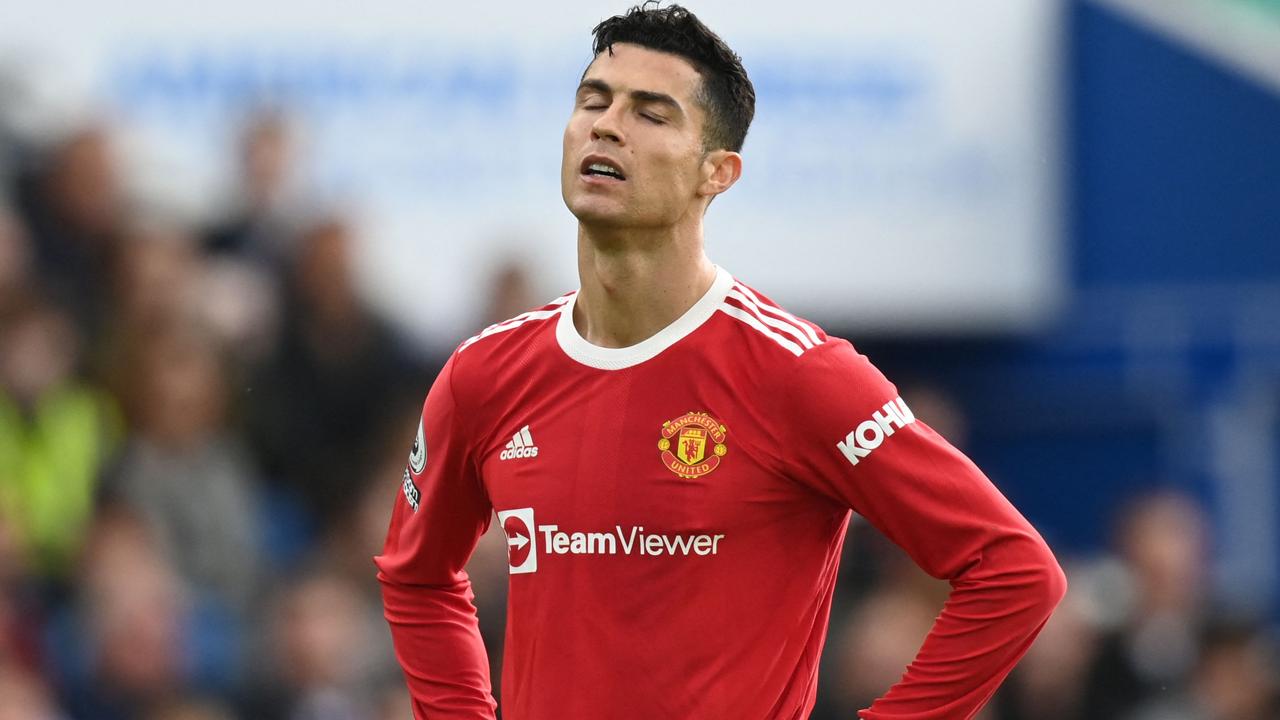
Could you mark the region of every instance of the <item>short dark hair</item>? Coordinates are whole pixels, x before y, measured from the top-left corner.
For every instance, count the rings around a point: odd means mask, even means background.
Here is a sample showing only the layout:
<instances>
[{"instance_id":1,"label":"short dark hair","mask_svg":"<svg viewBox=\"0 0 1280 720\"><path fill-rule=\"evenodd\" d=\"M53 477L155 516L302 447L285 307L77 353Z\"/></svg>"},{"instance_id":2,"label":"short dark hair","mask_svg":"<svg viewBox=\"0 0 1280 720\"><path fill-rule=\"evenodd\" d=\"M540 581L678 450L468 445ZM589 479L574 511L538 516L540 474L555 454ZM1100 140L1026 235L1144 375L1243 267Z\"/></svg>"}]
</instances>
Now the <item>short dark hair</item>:
<instances>
[{"instance_id":1,"label":"short dark hair","mask_svg":"<svg viewBox=\"0 0 1280 720\"><path fill-rule=\"evenodd\" d=\"M755 91L738 55L690 11L676 4L660 8L657 0L648 0L641 5L634 6L625 14L606 19L593 28L595 57L607 50L612 54L612 44L629 43L678 56L690 62L699 73L702 81L698 99L708 116L703 139L705 149L727 149L737 152L741 150L754 115Z\"/></svg>"}]
</instances>

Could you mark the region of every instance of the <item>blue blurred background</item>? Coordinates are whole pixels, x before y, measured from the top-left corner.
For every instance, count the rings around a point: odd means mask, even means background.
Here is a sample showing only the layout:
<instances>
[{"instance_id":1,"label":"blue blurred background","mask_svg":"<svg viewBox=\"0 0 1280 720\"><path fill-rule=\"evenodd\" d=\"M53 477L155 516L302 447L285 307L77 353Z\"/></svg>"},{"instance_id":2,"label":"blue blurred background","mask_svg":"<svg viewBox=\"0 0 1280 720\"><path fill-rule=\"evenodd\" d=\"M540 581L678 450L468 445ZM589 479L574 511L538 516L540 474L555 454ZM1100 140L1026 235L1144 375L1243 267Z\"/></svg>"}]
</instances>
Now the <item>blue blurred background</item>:
<instances>
[{"instance_id":1,"label":"blue blurred background","mask_svg":"<svg viewBox=\"0 0 1280 720\"><path fill-rule=\"evenodd\" d=\"M555 11L512 5L426 10L405 2L361 14L330 4L267 11L236 2L184 14L138 0L104 11L50 2L11 15L0 35L0 720L378 719L409 716L368 560L379 549L424 393L453 346L482 328L574 287L573 222L558 198L559 133L589 48L589 27L622 8L578 1ZM1076 0L1038 5L991 0L958 7L923 0L902 4L808 2L750 11L727 1L689 5L740 52L760 91L759 117L746 145L747 177L708 214L709 254L741 278L855 343L896 382L917 414L968 453L1043 533L1068 568L1072 591L1031 651L982 715L987 719L1274 720L1280 710L1280 114L1280 4L1272 0ZM947 585L926 577L864 524L855 523L845 552L814 718L850 718L899 677L945 598ZM506 580L505 542L491 532L470 565L485 637L499 677Z\"/></svg>"}]
</instances>

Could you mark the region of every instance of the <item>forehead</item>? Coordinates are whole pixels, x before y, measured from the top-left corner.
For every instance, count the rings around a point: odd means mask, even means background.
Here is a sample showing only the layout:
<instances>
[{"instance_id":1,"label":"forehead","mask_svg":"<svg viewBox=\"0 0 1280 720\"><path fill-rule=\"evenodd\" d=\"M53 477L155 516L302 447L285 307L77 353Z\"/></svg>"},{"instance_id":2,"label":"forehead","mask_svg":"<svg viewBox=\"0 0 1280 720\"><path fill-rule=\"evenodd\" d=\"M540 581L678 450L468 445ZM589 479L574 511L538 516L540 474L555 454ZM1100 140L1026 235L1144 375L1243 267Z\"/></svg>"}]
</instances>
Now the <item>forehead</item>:
<instances>
[{"instance_id":1,"label":"forehead","mask_svg":"<svg viewBox=\"0 0 1280 720\"><path fill-rule=\"evenodd\" d=\"M687 107L691 107L701 80L699 73L691 63L682 57L627 43L615 43L612 47L612 54L607 50L601 52L592 62L585 72L583 79L596 79L604 81L617 92L624 93L638 90L665 93L675 98Z\"/></svg>"}]
</instances>

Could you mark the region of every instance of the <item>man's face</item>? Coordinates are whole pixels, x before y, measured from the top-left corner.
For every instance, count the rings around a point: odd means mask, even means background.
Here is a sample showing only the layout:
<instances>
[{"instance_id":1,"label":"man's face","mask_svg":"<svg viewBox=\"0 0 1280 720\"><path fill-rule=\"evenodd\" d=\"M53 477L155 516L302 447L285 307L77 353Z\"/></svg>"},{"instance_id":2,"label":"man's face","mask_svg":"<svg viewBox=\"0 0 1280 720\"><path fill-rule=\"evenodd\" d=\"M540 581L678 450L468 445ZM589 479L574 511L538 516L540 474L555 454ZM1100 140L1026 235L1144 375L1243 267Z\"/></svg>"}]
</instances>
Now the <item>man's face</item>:
<instances>
[{"instance_id":1,"label":"man's face","mask_svg":"<svg viewBox=\"0 0 1280 720\"><path fill-rule=\"evenodd\" d=\"M706 115L695 97L702 81L694 67L681 57L621 42L597 56L586 72L575 96L573 111L565 129L562 165L562 195L570 211L584 224L618 228L625 227L652 228L672 225L690 212L702 213L702 199L699 194L705 175L702 135Z\"/></svg>"}]
</instances>

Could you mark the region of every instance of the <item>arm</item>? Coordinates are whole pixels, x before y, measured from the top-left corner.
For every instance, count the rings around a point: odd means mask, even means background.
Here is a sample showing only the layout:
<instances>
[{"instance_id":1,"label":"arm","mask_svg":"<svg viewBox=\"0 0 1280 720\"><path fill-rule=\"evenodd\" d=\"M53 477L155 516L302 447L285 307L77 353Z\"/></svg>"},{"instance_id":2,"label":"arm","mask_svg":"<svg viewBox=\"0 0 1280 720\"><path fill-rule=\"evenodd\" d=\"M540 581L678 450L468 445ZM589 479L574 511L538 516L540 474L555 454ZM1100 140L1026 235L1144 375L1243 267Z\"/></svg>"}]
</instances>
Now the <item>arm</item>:
<instances>
[{"instance_id":1,"label":"arm","mask_svg":"<svg viewBox=\"0 0 1280 720\"><path fill-rule=\"evenodd\" d=\"M1065 576L1043 539L972 462L911 414L893 386L864 358L845 342L834 339L801 358L806 365L795 376L786 400L810 438L795 438L798 447L805 447L797 478L826 496L855 510L902 548L930 575L951 581L951 595L904 677L868 709L859 712L863 720L971 718L978 712L1028 648L1065 592Z\"/></svg>"},{"instance_id":2,"label":"arm","mask_svg":"<svg viewBox=\"0 0 1280 720\"><path fill-rule=\"evenodd\" d=\"M375 560L397 656L408 681L415 719L492 720L495 716L486 652L479 632L470 582L463 568L489 523L491 510L473 463L470 445L452 391L453 360L449 361L435 382L426 399L417 440L405 472L402 491L398 493L384 550Z\"/></svg>"}]
</instances>

